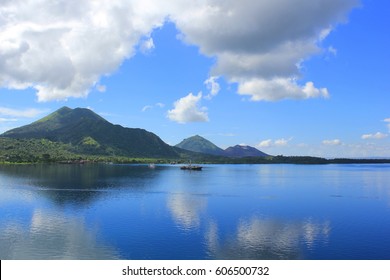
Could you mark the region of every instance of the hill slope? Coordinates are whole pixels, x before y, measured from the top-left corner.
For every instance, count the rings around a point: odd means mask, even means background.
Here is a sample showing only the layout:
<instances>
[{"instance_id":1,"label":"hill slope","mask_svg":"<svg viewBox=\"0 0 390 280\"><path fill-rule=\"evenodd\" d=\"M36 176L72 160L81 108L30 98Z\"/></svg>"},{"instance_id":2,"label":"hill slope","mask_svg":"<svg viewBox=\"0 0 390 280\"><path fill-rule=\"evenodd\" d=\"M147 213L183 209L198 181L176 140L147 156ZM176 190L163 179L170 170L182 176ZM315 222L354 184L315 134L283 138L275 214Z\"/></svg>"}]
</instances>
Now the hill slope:
<instances>
[{"instance_id":1,"label":"hill slope","mask_svg":"<svg viewBox=\"0 0 390 280\"><path fill-rule=\"evenodd\" d=\"M63 107L55 112L31 124L5 132L1 137L6 137L20 139L46 139L55 142L59 142L72 145L78 153L109 155L118 155L132 157L177 157L178 153L175 149L164 142L156 135L143 129L135 128L125 128L119 125L114 125L95 113L88 109L81 108L71 109L67 107Z\"/></svg>"},{"instance_id":2,"label":"hill slope","mask_svg":"<svg viewBox=\"0 0 390 280\"><path fill-rule=\"evenodd\" d=\"M237 146L227 148L225 151L225 156L232 157L239 157L237 158L244 157L265 157L269 156L269 155L253 147L245 145L235 145Z\"/></svg>"},{"instance_id":3,"label":"hill slope","mask_svg":"<svg viewBox=\"0 0 390 280\"><path fill-rule=\"evenodd\" d=\"M198 135L197 135L184 139L184 140L175 146L182 149L200 153L213 155L222 156L224 155L224 150L220 148L208 140Z\"/></svg>"}]
</instances>

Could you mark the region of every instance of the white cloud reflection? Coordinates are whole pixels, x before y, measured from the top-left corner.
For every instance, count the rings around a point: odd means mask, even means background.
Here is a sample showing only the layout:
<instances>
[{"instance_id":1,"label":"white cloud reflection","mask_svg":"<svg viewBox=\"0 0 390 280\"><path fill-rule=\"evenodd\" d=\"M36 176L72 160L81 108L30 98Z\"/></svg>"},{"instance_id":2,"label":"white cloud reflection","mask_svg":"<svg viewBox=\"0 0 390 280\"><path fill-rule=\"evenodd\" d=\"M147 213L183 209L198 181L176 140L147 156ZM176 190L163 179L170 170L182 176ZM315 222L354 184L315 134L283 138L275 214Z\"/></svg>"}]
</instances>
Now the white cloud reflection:
<instances>
[{"instance_id":1,"label":"white cloud reflection","mask_svg":"<svg viewBox=\"0 0 390 280\"><path fill-rule=\"evenodd\" d=\"M238 224L236 232L231 236L223 237L219 236L217 224L211 223L205 237L209 251L210 257L218 259L300 259L304 258L303 253L304 248L310 249L315 243L327 241L331 232L331 226L329 221L317 223L310 220L303 221L289 222L273 219L261 219L257 217L248 220L243 220Z\"/></svg>"},{"instance_id":2,"label":"white cloud reflection","mask_svg":"<svg viewBox=\"0 0 390 280\"><path fill-rule=\"evenodd\" d=\"M40 210L35 210L31 218L30 225L25 225L15 221L4 224L3 221L0 225L0 259L72 259L76 260L81 259L89 259L93 260L100 259L117 259L119 256L115 249L107 245L102 244L97 241L95 233L92 229L87 229L82 218L76 217L64 217L57 213L51 213Z\"/></svg>"},{"instance_id":3,"label":"white cloud reflection","mask_svg":"<svg viewBox=\"0 0 390 280\"><path fill-rule=\"evenodd\" d=\"M205 198L199 195L194 195L183 193L177 193L171 195L168 199L167 206L172 215L173 218L177 225L186 230L189 230L194 228L198 228L200 224L200 218L201 214L205 209L207 205L207 202Z\"/></svg>"}]
</instances>

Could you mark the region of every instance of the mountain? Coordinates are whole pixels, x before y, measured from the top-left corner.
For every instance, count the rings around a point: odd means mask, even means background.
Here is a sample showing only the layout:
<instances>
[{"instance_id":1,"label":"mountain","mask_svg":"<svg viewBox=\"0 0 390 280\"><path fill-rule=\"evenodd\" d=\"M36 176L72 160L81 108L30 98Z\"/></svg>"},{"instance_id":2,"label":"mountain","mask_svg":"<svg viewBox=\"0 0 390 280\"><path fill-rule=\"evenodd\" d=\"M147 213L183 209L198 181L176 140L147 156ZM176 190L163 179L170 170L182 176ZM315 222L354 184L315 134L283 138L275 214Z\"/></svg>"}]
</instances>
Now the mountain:
<instances>
[{"instance_id":1,"label":"mountain","mask_svg":"<svg viewBox=\"0 0 390 280\"><path fill-rule=\"evenodd\" d=\"M227 148L224 152L224 155L230 157L239 157L237 158L246 157L265 157L269 156L268 154L264 153L253 147L245 145L235 145L237 146Z\"/></svg>"},{"instance_id":2,"label":"mountain","mask_svg":"<svg viewBox=\"0 0 390 280\"><path fill-rule=\"evenodd\" d=\"M175 146L182 149L200 153L213 155L222 156L224 155L224 150L218 147L214 144L208 140L198 135L196 135L189 138L185 139L181 142Z\"/></svg>"},{"instance_id":3,"label":"mountain","mask_svg":"<svg viewBox=\"0 0 390 280\"><path fill-rule=\"evenodd\" d=\"M230 147L225 150L220 148L208 140L198 135L195 135L184 140L175 146L176 147L186 150L206 154L228 157L236 158L249 157L265 157L270 156L262 152L255 148L248 146L241 145L237 145L233 147Z\"/></svg>"},{"instance_id":4,"label":"mountain","mask_svg":"<svg viewBox=\"0 0 390 280\"><path fill-rule=\"evenodd\" d=\"M109 122L89 109L81 108L71 109L67 107L62 108L47 116L31 124L10 130L0 136L17 139L46 139L54 142L58 142L71 145L77 153L100 155L109 155L133 157L178 157L178 151L164 142L156 135L143 129L135 128L125 128L119 125L115 125Z\"/></svg>"}]
</instances>

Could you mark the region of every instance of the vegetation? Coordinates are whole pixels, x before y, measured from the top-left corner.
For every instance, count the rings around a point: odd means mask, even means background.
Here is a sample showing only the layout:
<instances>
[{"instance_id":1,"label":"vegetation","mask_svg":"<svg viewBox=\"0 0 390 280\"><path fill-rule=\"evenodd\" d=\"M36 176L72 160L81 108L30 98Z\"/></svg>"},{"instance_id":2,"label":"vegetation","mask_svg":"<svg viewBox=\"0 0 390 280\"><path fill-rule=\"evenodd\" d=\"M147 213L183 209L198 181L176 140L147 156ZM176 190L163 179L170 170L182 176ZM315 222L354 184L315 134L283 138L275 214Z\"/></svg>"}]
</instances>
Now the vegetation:
<instances>
[{"instance_id":1,"label":"vegetation","mask_svg":"<svg viewBox=\"0 0 390 280\"><path fill-rule=\"evenodd\" d=\"M225 156L232 157L240 157L238 158L245 157L267 157L270 155L263 153L265 152L260 151L253 147L248 146L236 145L237 146L227 148L225 151Z\"/></svg>"},{"instance_id":2,"label":"vegetation","mask_svg":"<svg viewBox=\"0 0 390 280\"><path fill-rule=\"evenodd\" d=\"M198 135L196 135L189 138L185 139L174 147L177 147L186 150L201 153L213 155L224 155L224 150L220 148L208 140Z\"/></svg>"},{"instance_id":3,"label":"vegetation","mask_svg":"<svg viewBox=\"0 0 390 280\"><path fill-rule=\"evenodd\" d=\"M4 164L7 163L69 163L102 162L129 163L168 163L176 160L176 158L157 158L135 157L118 156L112 155L87 154L78 153L80 148L71 144L66 144L58 142L54 142L46 139L16 139L0 137L0 163Z\"/></svg>"},{"instance_id":4,"label":"vegetation","mask_svg":"<svg viewBox=\"0 0 390 280\"><path fill-rule=\"evenodd\" d=\"M177 157L177 151L172 147L165 143L156 135L143 129L133 128L125 128L121 126L112 124L90 110L81 108L72 109L64 107L49 115L31 124L8 131L1 136L17 139L46 139L53 142L64 143L72 146L72 153L81 154L110 156L139 157L160 157L164 158Z\"/></svg>"},{"instance_id":5,"label":"vegetation","mask_svg":"<svg viewBox=\"0 0 390 280\"><path fill-rule=\"evenodd\" d=\"M233 157L243 158L241 157L265 157L270 156L260 151L255 148L249 146L245 146L237 145L233 147L230 147L224 150L220 148L208 140L198 135L196 135L189 138L185 139L180 143L175 146L189 151L218 156Z\"/></svg>"},{"instance_id":6,"label":"vegetation","mask_svg":"<svg viewBox=\"0 0 390 280\"><path fill-rule=\"evenodd\" d=\"M390 163L390 159L327 159L315 157L301 157L269 156L260 152L259 156L235 157L227 157L225 152L209 141L199 136L195 136L185 140L183 144L172 147L165 143L156 135L143 129L125 128L121 126L112 124L88 109L72 109L65 107L29 125L11 130L0 136L0 163L75 163L98 162L133 163L186 163L190 161L194 163L267 164L279 164L283 163L296 164L320 164L343 163ZM187 150L189 146L197 148L197 152Z\"/></svg>"},{"instance_id":7,"label":"vegetation","mask_svg":"<svg viewBox=\"0 0 390 280\"><path fill-rule=\"evenodd\" d=\"M234 158L230 158L221 156L215 156L186 151L180 149L176 149L177 157L129 157L118 155L110 155L83 153L79 153L80 149L79 145L66 144L59 142L55 142L45 139L17 139L0 137L0 164L10 163L14 164L19 163L64 163L99 162L128 163L186 163L190 161L197 163L209 164L213 163L220 164L336 164L359 163L390 163L390 159L327 159L316 157L293 157L279 156ZM84 144L88 145L95 146L93 139L85 139Z\"/></svg>"}]
</instances>

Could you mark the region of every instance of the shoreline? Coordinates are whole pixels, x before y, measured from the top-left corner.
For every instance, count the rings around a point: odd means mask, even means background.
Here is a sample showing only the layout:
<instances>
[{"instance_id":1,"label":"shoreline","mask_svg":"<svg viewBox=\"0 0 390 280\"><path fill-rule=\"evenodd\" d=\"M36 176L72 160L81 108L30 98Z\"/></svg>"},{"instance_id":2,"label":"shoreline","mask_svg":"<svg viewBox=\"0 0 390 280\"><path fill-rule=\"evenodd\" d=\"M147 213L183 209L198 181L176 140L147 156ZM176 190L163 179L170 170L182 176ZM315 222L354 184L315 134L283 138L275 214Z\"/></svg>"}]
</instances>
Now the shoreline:
<instances>
[{"instance_id":1,"label":"shoreline","mask_svg":"<svg viewBox=\"0 0 390 280\"><path fill-rule=\"evenodd\" d=\"M260 165L265 164L286 164L309 165L349 164L390 164L390 158L385 158L381 159L365 158L354 159L350 158L336 158L330 159L306 156L278 156L274 157L269 157L265 158L259 157L235 158L199 159L192 162L195 164L256 164ZM115 158L96 156L87 157L87 156L74 159L63 159L52 161L39 160L37 161L0 161L0 165L24 165L47 164L79 165L90 164L167 164L178 165L185 164L188 162L182 159L178 160L157 158Z\"/></svg>"}]
</instances>

